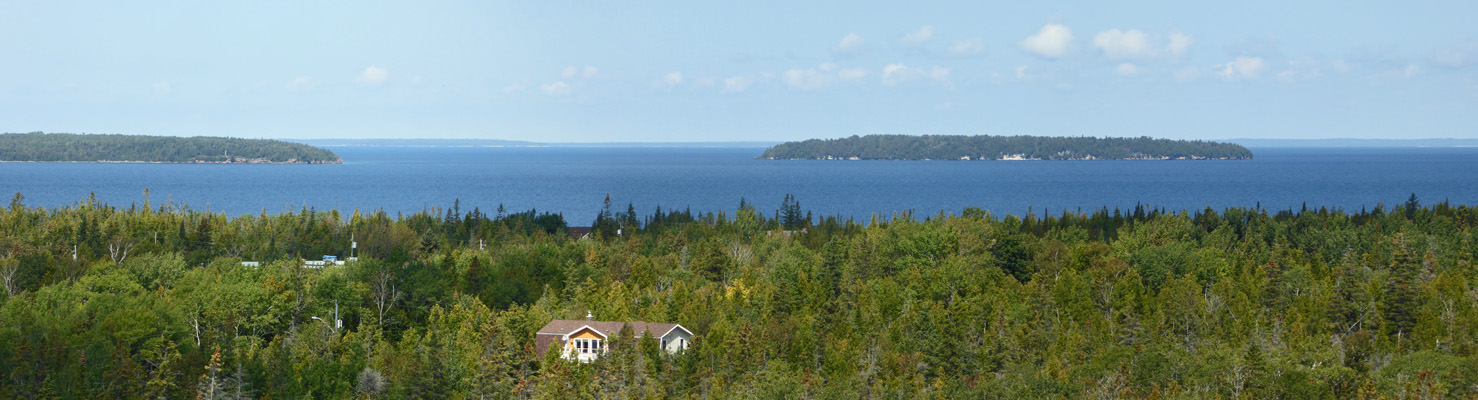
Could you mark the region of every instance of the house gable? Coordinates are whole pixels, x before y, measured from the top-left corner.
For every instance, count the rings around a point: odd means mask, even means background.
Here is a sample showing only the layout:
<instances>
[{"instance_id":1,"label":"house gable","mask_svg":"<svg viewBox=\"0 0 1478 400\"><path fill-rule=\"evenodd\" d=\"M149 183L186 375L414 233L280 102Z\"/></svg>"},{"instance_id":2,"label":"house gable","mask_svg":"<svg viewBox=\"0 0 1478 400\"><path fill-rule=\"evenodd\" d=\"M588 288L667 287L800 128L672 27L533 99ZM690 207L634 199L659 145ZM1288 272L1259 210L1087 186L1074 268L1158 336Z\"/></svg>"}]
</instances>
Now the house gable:
<instances>
[{"instance_id":1,"label":"house gable","mask_svg":"<svg viewBox=\"0 0 1478 400\"><path fill-rule=\"evenodd\" d=\"M587 326L578 329L570 334L566 335L566 340L571 339L601 339L603 340L607 339L607 335L606 335L592 327Z\"/></svg>"}]
</instances>

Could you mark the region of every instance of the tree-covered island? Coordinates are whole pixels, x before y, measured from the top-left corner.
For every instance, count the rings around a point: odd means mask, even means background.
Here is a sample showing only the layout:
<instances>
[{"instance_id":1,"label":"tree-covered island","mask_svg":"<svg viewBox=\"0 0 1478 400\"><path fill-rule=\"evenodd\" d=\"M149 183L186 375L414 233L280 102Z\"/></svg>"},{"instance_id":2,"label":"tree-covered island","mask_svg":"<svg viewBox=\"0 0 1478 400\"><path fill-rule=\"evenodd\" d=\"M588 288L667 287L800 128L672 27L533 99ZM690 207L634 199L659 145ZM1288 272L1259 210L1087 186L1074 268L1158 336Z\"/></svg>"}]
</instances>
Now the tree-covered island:
<instances>
[{"instance_id":1,"label":"tree-covered island","mask_svg":"<svg viewBox=\"0 0 1478 400\"><path fill-rule=\"evenodd\" d=\"M798 142L787 142L767 149L759 158L766 159L879 160L1155 160L1250 159L1254 156L1246 147L1231 143L1161 139L1146 137L1124 138L1015 136L905 135L881 135L855 136L833 139L814 139Z\"/></svg>"},{"instance_id":2,"label":"tree-covered island","mask_svg":"<svg viewBox=\"0 0 1478 400\"><path fill-rule=\"evenodd\" d=\"M306 145L275 140L214 137L175 137L165 136L77 134L32 132L23 134L17 133L0 134L0 161L13 162L141 162L164 163L240 163L263 164L320 164L341 163L342 159L332 151Z\"/></svg>"}]
</instances>

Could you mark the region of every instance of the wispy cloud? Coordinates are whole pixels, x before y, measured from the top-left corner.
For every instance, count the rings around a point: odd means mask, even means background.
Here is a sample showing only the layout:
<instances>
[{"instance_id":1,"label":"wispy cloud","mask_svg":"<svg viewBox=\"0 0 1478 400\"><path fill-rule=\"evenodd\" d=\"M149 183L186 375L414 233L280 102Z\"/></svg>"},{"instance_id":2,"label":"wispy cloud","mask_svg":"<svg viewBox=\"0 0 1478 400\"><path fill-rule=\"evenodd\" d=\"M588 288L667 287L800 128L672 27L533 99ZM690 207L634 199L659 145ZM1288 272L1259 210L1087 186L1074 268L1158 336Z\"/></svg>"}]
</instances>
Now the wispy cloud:
<instances>
[{"instance_id":1,"label":"wispy cloud","mask_svg":"<svg viewBox=\"0 0 1478 400\"><path fill-rule=\"evenodd\" d=\"M1117 73L1124 76L1133 76L1139 74L1139 68L1133 64L1129 63L1120 63L1116 69Z\"/></svg>"},{"instance_id":2,"label":"wispy cloud","mask_svg":"<svg viewBox=\"0 0 1478 400\"><path fill-rule=\"evenodd\" d=\"M1028 81L1034 80L1036 75L1029 73L1029 66L1025 65L1020 65L1014 68L1014 73L1015 77L1019 80Z\"/></svg>"},{"instance_id":3,"label":"wispy cloud","mask_svg":"<svg viewBox=\"0 0 1478 400\"><path fill-rule=\"evenodd\" d=\"M985 53L985 45L983 40L978 38L956 41L948 49L948 55L955 57L967 57L979 55Z\"/></svg>"},{"instance_id":4,"label":"wispy cloud","mask_svg":"<svg viewBox=\"0 0 1478 400\"><path fill-rule=\"evenodd\" d=\"M310 77L306 76L299 76L283 86L288 90L294 91L301 90L308 88L312 84Z\"/></svg>"},{"instance_id":5,"label":"wispy cloud","mask_svg":"<svg viewBox=\"0 0 1478 400\"><path fill-rule=\"evenodd\" d=\"M1216 74L1228 80L1246 80L1258 78L1267 68L1266 62L1262 58L1256 57L1243 57L1239 57L1227 63L1216 66Z\"/></svg>"},{"instance_id":6,"label":"wispy cloud","mask_svg":"<svg viewBox=\"0 0 1478 400\"><path fill-rule=\"evenodd\" d=\"M1285 69L1277 74L1278 81L1289 82L1316 78L1322 75L1321 64L1318 60L1308 58L1288 62Z\"/></svg>"},{"instance_id":7,"label":"wispy cloud","mask_svg":"<svg viewBox=\"0 0 1478 400\"><path fill-rule=\"evenodd\" d=\"M589 79L595 77L599 74L599 70L595 67L591 66L585 66L583 69L575 66L566 66L561 72L561 77L565 79L572 79L578 77Z\"/></svg>"},{"instance_id":8,"label":"wispy cloud","mask_svg":"<svg viewBox=\"0 0 1478 400\"><path fill-rule=\"evenodd\" d=\"M786 71L781 74L782 79L790 86L804 90L811 90L820 88L830 83L833 79L832 71L836 68L834 64L828 63L823 63L817 67L806 69L791 69Z\"/></svg>"},{"instance_id":9,"label":"wispy cloud","mask_svg":"<svg viewBox=\"0 0 1478 400\"><path fill-rule=\"evenodd\" d=\"M865 39L855 33L849 33L843 37L837 45L838 50L845 53L855 53L860 52L866 43Z\"/></svg>"},{"instance_id":10,"label":"wispy cloud","mask_svg":"<svg viewBox=\"0 0 1478 400\"><path fill-rule=\"evenodd\" d=\"M1121 59L1144 60L1165 56L1178 58L1184 55L1194 43L1194 38L1176 31L1166 36L1151 34L1135 29L1124 30L1112 29L1096 34L1093 39L1093 46L1099 50L1105 57L1112 59Z\"/></svg>"},{"instance_id":11,"label":"wispy cloud","mask_svg":"<svg viewBox=\"0 0 1478 400\"><path fill-rule=\"evenodd\" d=\"M1122 31L1118 29L1113 29L1101 32L1094 36L1093 45L1101 51L1106 57L1121 59L1143 59L1157 56L1157 49L1151 45L1149 35L1137 30Z\"/></svg>"},{"instance_id":12,"label":"wispy cloud","mask_svg":"<svg viewBox=\"0 0 1478 400\"><path fill-rule=\"evenodd\" d=\"M881 78L883 84L889 86L895 86L906 82L918 80L931 80L953 88L950 78L951 71L947 68L937 66L927 69L919 67L909 67L900 63L898 64L890 64L884 67Z\"/></svg>"},{"instance_id":13,"label":"wispy cloud","mask_svg":"<svg viewBox=\"0 0 1478 400\"><path fill-rule=\"evenodd\" d=\"M904 45L923 45L932 39L934 35L934 28L929 25L924 25L919 30L905 34L900 40Z\"/></svg>"},{"instance_id":14,"label":"wispy cloud","mask_svg":"<svg viewBox=\"0 0 1478 400\"><path fill-rule=\"evenodd\" d=\"M1435 60L1438 65L1455 68L1478 65L1478 41L1472 41L1461 45L1442 50L1436 55Z\"/></svg>"},{"instance_id":15,"label":"wispy cloud","mask_svg":"<svg viewBox=\"0 0 1478 400\"><path fill-rule=\"evenodd\" d=\"M685 78L681 72L674 71L663 76L658 80L653 82L653 86L672 88L680 85L685 82Z\"/></svg>"},{"instance_id":16,"label":"wispy cloud","mask_svg":"<svg viewBox=\"0 0 1478 400\"><path fill-rule=\"evenodd\" d=\"M543 85L539 88L546 94L557 96L564 96L568 95L572 92L572 88L568 84L562 81L552 83Z\"/></svg>"},{"instance_id":17,"label":"wispy cloud","mask_svg":"<svg viewBox=\"0 0 1478 400\"><path fill-rule=\"evenodd\" d=\"M743 76L734 76L723 80L724 86L720 91L724 93L736 93L745 91L751 86L753 82L750 78Z\"/></svg>"},{"instance_id":18,"label":"wispy cloud","mask_svg":"<svg viewBox=\"0 0 1478 400\"><path fill-rule=\"evenodd\" d=\"M1195 41L1193 37L1177 32L1169 34L1169 42L1166 49L1171 56L1180 57L1184 55L1194 43Z\"/></svg>"},{"instance_id":19,"label":"wispy cloud","mask_svg":"<svg viewBox=\"0 0 1478 400\"><path fill-rule=\"evenodd\" d=\"M371 86L376 86L382 84L388 80L389 74L385 69L382 69L375 66L369 66L362 71L356 78L356 82L362 85Z\"/></svg>"}]
</instances>

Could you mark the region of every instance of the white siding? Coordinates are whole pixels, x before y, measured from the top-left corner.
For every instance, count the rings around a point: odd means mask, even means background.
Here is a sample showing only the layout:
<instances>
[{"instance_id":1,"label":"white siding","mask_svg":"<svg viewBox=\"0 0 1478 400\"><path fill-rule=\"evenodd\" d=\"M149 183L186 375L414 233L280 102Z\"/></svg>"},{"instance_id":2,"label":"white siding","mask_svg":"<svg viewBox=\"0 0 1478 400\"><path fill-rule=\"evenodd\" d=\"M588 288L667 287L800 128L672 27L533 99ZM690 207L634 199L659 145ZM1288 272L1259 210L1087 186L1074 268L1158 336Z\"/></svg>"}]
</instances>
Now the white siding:
<instances>
[{"instance_id":1,"label":"white siding","mask_svg":"<svg viewBox=\"0 0 1478 400\"><path fill-rule=\"evenodd\" d=\"M691 335L684 330L679 328L675 328L662 339L663 348L669 353L676 353L683 350L687 347L691 345Z\"/></svg>"}]
</instances>

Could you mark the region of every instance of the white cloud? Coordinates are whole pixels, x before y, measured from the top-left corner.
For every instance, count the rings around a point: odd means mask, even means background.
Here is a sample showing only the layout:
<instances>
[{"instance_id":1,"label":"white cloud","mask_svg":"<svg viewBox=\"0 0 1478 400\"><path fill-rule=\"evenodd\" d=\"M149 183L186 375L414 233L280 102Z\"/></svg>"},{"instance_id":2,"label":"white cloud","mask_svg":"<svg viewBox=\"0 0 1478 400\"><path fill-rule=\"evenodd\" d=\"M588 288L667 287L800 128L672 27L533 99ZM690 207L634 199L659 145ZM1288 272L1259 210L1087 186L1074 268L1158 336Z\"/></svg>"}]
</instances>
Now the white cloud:
<instances>
[{"instance_id":1,"label":"white cloud","mask_svg":"<svg viewBox=\"0 0 1478 400\"><path fill-rule=\"evenodd\" d=\"M1280 72L1277 77L1280 81L1287 82L1292 82L1298 80L1315 78L1321 76L1320 64L1317 60L1311 59L1296 60L1289 61L1286 69Z\"/></svg>"},{"instance_id":2,"label":"white cloud","mask_svg":"<svg viewBox=\"0 0 1478 400\"><path fill-rule=\"evenodd\" d=\"M1035 77L1027 72L1029 67L1026 65L1019 65L1014 69L1015 75L1018 80L1029 80Z\"/></svg>"},{"instance_id":3,"label":"white cloud","mask_svg":"<svg viewBox=\"0 0 1478 400\"><path fill-rule=\"evenodd\" d=\"M723 80L724 86L721 91L725 93L733 93L742 92L748 89L754 81L744 76L734 76Z\"/></svg>"},{"instance_id":4,"label":"white cloud","mask_svg":"<svg viewBox=\"0 0 1478 400\"><path fill-rule=\"evenodd\" d=\"M915 80L926 79L936 81L952 88L950 80L950 70L939 66L935 66L929 69L910 67L903 64L888 64L883 70L881 79L884 85L893 86L902 83Z\"/></svg>"},{"instance_id":5,"label":"white cloud","mask_svg":"<svg viewBox=\"0 0 1478 400\"><path fill-rule=\"evenodd\" d=\"M901 40L904 44L911 45L920 45L929 41L934 35L934 28L928 25L924 25L917 31L908 33L903 36Z\"/></svg>"},{"instance_id":6,"label":"white cloud","mask_svg":"<svg viewBox=\"0 0 1478 400\"><path fill-rule=\"evenodd\" d=\"M892 76L908 69L909 68L901 64L891 64L886 66L883 70L883 78L887 79Z\"/></svg>"},{"instance_id":7,"label":"white cloud","mask_svg":"<svg viewBox=\"0 0 1478 400\"><path fill-rule=\"evenodd\" d=\"M782 75L783 80L789 85L804 90L810 90L817 89L827 84L832 80L831 75L814 68L805 70L795 69L786 70Z\"/></svg>"},{"instance_id":8,"label":"white cloud","mask_svg":"<svg viewBox=\"0 0 1478 400\"><path fill-rule=\"evenodd\" d=\"M860 36L854 33L849 33L838 43L837 48L845 52L853 52L860 51L865 44L865 40Z\"/></svg>"},{"instance_id":9,"label":"white cloud","mask_svg":"<svg viewBox=\"0 0 1478 400\"><path fill-rule=\"evenodd\" d=\"M672 72L665 75L659 83L665 85L669 87L673 87L681 84L685 81L683 75L679 72Z\"/></svg>"},{"instance_id":10,"label":"white cloud","mask_svg":"<svg viewBox=\"0 0 1478 400\"><path fill-rule=\"evenodd\" d=\"M949 69L940 67L935 65L930 71L929 76L931 79L942 80L947 80L950 75Z\"/></svg>"},{"instance_id":11,"label":"white cloud","mask_svg":"<svg viewBox=\"0 0 1478 400\"><path fill-rule=\"evenodd\" d=\"M565 79L572 79L576 77L588 78L593 78L597 76L599 72L598 69L592 66L585 66L583 69L575 66L566 66L561 72L561 77Z\"/></svg>"},{"instance_id":12,"label":"white cloud","mask_svg":"<svg viewBox=\"0 0 1478 400\"><path fill-rule=\"evenodd\" d=\"M1113 59L1147 60L1166 55L1175 58L1183 57L1193 43L1195 38L1178 32L1170 33L1167 39L1160 35L1148 33L1134 29L1125 30L1111 29L1099 33L1093 37L1093 46L1101 51L1104 56Z\"/></svg>"},{"instance_id":13,"label":"white cloud","mask_svg":"<svg viewBox=\"0 0 1478 400\"><path fill-rule=\"evenodd\" d=\"M982 39L977 38L954 42L949 48L948 52L950 56L959 57L965 57L978 55L984 53L985 47Z\"/></svg>"},{"instance_id":14,"label":"white cloud","mask_svg":"<svg viewBox=\"0 0 1478 400\"><path fill-rule=\"evenodd\" d=\"M286 89L295 91L307 88L311 83L311 79L307 76L300 76L287 83L285 86Z\"/></svg>"},{"instance_id":15,"label":"white cloud","mask_svg":"<svg viewBox=\"0 0 1478 400\"><path fill-rule=\"evenodd\" d=\"M1416 65L1407 65L1403 70L1403 75L1409 77L1417 75L1421 72L1421 68Z\"/></svg>"},{"instance_id":16,"label":"white cloud","mask_svg":"<svg viewBox=\"0 0 1478 400\"><path fill-rule=\"evenodd\" d=\"M1145 59L1155 57L1158 51L1151 43L1151 38L1143 32L1132 29L1124 32L1118 29L1112 29L1097 34L1093 39L1094 47L1098 48L1106 57L1120 59Z\"/></svg>"},{"instance_id":17,"label":"white cloud","mask_svg":"<svg viewBox=\"0 0 1478 400\"><path fill-rule=\"evenodd\" d=\"M370 66L363 70L356 79L356 82L363 85L375 86L384 83L388 78L388 71L374 66Z\"/></svg>"},{"instance_id":18,"label":"white cloud","mask_svg":"<svg viewBox=\"0 0 1478 400\"><path fill-rule=\"evenodd\" d=\"M1169 43L1166 48L1167 52L1173 56L1178 57L1183 56L1194 42L1194 38L1178 32L1169 34Z\"/></svg>"},{"instance_id":19,"label":"white cloud","mask_svg":"<svg viewBox=\"0 0 1478 400\"><path fill-rule=\"evenodd\" d=\"M844 69L838 72L838 76L843 80L853 80L862 78L867 75L867 70L860 68L856 68L852 69Z\"/></svg>"},{"instance_id":20,"label":"white cloud","mask_svg":"<svg viewBox=\"0 0 1478 400\"><path fill-rule=\"evenodd\" d=\"M1116 70L1120 75L1129 76L1137 75L1139 71L1138 67L1130 63L1120 63L1116 69Z\"/></svg>"},{"instance_id":21,"label":"white cloud","mask_svg":"<svg viewBox=\"0 0 1478 400\"><path fill-rule=\"evenodd\" d=\"M572 92L572 88L568 84L563 81L559 81L544 85L539 88L546 94L557 96L563 96L568 95Z\"/></svg>"},{"instance_id":22,"label":"white cloud","mask_svg":"<svg viewBox=\"0 0 1478 400\"><path fill-rule=\"evenodd\" d=\"M1045 58L1053 59L1062 57L1070 51L1073 38L1072 29L1060 24L1046 24L1040 30L1019 43L1022 49Z\"/></svg>"},{"instance_id":23,"label":"white cloud","mask_svg":"<svg viewBox=\"0 0 1478 400\"><path fill-rule=\"evenodd\" d=\"M1249 79L1256 79L1267 69L1267 65L1263 59L1258 57L1247 57L1239 57L1225 64L1218 65L1216 74L1228 80Z\"/></svg>"},{"instance_id":24,"label":"white cloud","mask_svg":"<svg viewBox=\"0 0 1478 400\"><path fill-rule=\"evenodd\" d=\"M153 88L156 94L165 95L172 93L172 86L168 80L162 80L155 84Z\"/></svg>"},{"instance_id":25,"label":"white cloud","mask_svg":"<svg viewBox=\"0 0 1478 400\"><path fill-rule=\"evenodd\" d=\"M781 74L781 78L789 85L804 90L811 90L821 88L828 84L836 78L840 76L840 73L833 73L837 68L835 64L829 63L823 63L816 67L804 70L800 69L791 69L786 71Z\"/></svg>"}]
</instances>

